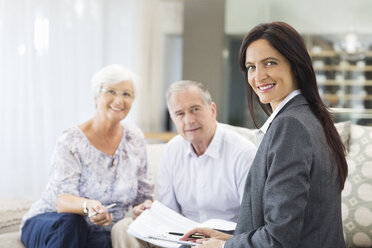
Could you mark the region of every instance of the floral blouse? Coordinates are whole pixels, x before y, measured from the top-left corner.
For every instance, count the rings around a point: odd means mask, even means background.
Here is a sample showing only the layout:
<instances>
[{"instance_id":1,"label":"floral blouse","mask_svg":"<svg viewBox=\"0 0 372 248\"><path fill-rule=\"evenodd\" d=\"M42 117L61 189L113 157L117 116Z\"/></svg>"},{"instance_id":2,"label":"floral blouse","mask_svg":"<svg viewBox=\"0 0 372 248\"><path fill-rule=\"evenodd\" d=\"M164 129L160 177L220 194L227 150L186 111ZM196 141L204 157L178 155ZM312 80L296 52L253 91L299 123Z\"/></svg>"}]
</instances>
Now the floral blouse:
<instances>
[{"instance_id":1,"label":"floral blouse","mask_svg":"<svg viewBox=\"0 0 372 248\"><path fill-rule=\"evenodd\" d=\"M65 130L57 142L51 163L52 166L48 184L40 200L34 203L28 213L23 216L21 227L27 219L42 213L56 211L56 206L55 202L57 197L62 194L69 194L100 201L104 205L108 205L112 203L116 203L115 207L108 211L113 214L113 223L115 223L124 217L125 214L132 205L143 202L146 199L152 198L154 188L150 172L147 166L147 159L145 143L143 133L136 127L124 124L124 133L121 141L113 156L108 155L95 148L79 128L75 126Z\"/></svg>"}]
</instances>

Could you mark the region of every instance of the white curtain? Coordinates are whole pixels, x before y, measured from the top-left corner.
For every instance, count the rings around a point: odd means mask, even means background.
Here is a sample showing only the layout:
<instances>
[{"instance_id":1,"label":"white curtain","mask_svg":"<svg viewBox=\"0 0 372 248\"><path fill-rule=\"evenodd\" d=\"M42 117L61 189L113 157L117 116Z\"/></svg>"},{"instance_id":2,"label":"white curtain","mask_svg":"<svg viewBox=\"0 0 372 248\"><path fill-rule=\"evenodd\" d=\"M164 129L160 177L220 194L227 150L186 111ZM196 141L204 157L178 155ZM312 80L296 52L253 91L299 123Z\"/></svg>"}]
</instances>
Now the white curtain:
<instances>
[{"instance_id":1,"label":"white curtain","mask_svg":"<svg viewBox=\"0 0 372 248\"><path fill-rule=\"evenodd\" d=\"M30 199L38 199L45 186L49 170L49 163L56 140L63 129L83 122L91 118L94 112L94 105L90 87L90 79L94 72L107 64L116 63L125 65L136 72L136 15L137 5L136 0L65 0L61 1L41 0L0 0L0 169L0 197L26 197ZM126 121L135 122L135 109L132 110Z\"/></svg>"}]
</instances>

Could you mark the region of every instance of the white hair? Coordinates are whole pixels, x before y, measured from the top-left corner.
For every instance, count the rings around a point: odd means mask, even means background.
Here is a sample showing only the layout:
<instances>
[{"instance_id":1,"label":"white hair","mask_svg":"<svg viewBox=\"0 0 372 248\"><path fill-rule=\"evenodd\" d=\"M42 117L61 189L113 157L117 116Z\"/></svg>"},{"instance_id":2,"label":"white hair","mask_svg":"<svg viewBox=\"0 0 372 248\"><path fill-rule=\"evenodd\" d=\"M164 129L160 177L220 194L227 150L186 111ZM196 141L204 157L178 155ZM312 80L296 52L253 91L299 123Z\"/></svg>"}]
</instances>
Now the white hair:
<instances>
[{"instance_id":1,"label":"white hair","mask_svg":"<svg viewBox=\"0 0 372 248\"><path fill-rule=\"evenodd\" d=\"M98 96L103 85L110 85L119 83L123 81L130 81L132 84L134 95L136 94L138 85L140 83L140 79L137 75L127 68L121 65L116 64L112 64L102 68L98 72L93 75L92 80L92 89L94 97L94 98L98 97Z\"/></svg>"},{"instance_id":2,"label":"white hair","mask_svg":"<svg viewBox=\"0 0 372 248\"><path fill-rule=\"evenodd\" d=\"M170 112L170 99L173 93L186 90L190 88L191 87L196 87L200 92L202 99L206 106L211 106L212 102L211 96L208 90L202 83L194 81L187 80L183 80L174 83L169 86L166 92L166 100L168 109Z\"/></svg>"}]
</instances>

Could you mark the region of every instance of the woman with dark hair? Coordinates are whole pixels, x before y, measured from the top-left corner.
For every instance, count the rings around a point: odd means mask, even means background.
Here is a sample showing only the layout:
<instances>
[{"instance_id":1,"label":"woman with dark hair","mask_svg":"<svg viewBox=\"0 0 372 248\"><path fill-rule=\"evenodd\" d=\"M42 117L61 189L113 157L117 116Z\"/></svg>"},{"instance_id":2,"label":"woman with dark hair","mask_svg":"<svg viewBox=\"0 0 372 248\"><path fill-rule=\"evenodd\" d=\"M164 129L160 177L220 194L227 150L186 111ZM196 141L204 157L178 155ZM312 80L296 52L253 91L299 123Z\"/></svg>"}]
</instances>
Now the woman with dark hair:
<instances>
[{"instance_id":1,"label":"woman with dark hair","mask_svg":"<svg viewBox=\"0 0 372 248\"><path fill-rule=\"evenodd\" d=\"M263 136L247 179L237 227L233 236L209 229L193 229L181 239L187 240L189 235L196 232L206 235L209 239L199 240L200 247L286 247L327 247L332 248L345 247L343 235L341 213L341 194L347 174L347 167L344 148L333 122L331 114L320 98L311 59L301 36L294 28L283 22L275 22L257 25L245 37L240 48L239 59L240 67L245 74L249 110L256 124L253 112L255 100L259 100L262 109L270 116L260 130Z\"/></svg>"}]
</instances>

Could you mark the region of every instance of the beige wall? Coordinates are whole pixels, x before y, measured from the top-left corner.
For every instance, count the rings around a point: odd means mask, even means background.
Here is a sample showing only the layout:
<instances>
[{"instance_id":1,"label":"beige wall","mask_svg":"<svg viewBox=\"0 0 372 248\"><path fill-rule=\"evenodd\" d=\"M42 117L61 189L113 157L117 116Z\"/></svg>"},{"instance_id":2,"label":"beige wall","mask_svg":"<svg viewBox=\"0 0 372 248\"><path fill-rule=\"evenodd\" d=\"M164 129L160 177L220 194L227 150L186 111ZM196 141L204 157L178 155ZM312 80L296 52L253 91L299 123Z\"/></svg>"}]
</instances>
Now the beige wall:
<instances>
[{"instance_id":1,"label":"beige wall","mask_svg":"<svg viewBox=\"0 0 372 248\"><path fill-rule=\"evenodd\" d=\"M224 0L188 0L184 2L184 23L183 36L184 40L183 53L183 79L194 80L199 81L206 85L210 91L213 99L217 103L218 113L223 113L222 96L223 92L222 67L222 56L224 36ZM222 118L221 114L217 116L219 120Z\"/></svg>"}]
</instances>

